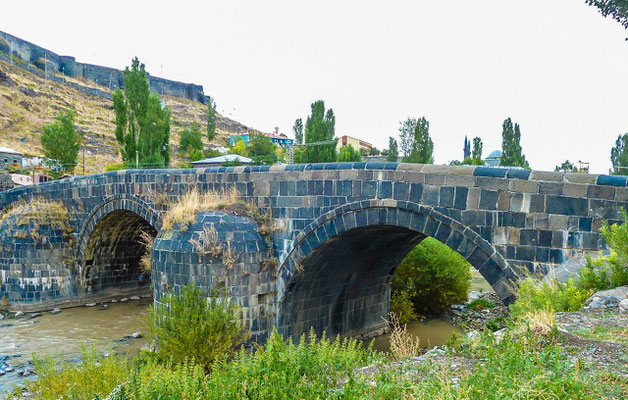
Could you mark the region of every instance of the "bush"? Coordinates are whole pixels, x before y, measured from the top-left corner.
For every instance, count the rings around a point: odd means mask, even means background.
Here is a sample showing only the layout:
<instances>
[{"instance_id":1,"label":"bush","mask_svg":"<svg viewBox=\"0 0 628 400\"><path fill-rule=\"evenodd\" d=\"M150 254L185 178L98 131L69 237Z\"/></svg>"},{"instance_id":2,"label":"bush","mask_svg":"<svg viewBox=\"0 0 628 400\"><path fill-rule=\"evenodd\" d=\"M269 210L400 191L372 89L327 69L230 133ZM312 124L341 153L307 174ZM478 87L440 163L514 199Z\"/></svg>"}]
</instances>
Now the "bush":
<instances>
[{"instance_id":1,"label":"bush","mask_svg":"<svg viewBox=\"0 0 628 400\"><path fill-rule=\"evenodd\" d=\"M625 209L621 208L623 223L609 225L606 223L601 227L601 231L607 243L611 250L611 255L608 259L611 266L611 273L610 280L612 287L628 285L628 216Z\"/></svg>"},{"instance_id":2,"label":"bush","mask_svg":"<svg viewBox=\"0 0 628 400\"><path fill-rule=\"evenodd\" d=\"M404 289L399 291L394 291L391 296L390 310L391 314L394 314L398 322L402 324L405 324L410 321L417 319L418 316L414 308L414 305L410 297L410 293Z\"/></svg>"},{"instance_id":3,"label":"bush","mask_svg":"<svg viewBox=\"0 0 628 400\"><path fill-rule=\"evenodd\" d=\"M514 319L521 318L530 313L547 310L553 312L577 311L583 306L588 297L592 294L592 290L587 290L579 287L576 282L572 279L564 283L556 281L550 282L541 282L532 278L527 278L521 282L516 301L510 308L510 314Z\"/></svg>"},{"instance_id":4,"label":"bush","mask_svg":"<svg viewBox=\"0 0 628 400\"><path fill-rule=\"evenodd\" d=\"M594 291L603 290L611 288L611 282L610 267L605 264L605 258L601 258L593 261L588 255L587 257L587 263L585 267L578 272L577 284L581 289Z\"/></svg>"},{"instance_id":5,"label":"bush","mask_svg":"<svg viewBox=\"0 0 628 400\"><path fill-rule=\"evenodd\" d=\"M434 315L442 312L453 304L466 301L471 279L470 264L459 254L437 240L432 238L426 238L408 254L395 273L392 283L392 288L394 292L407 291L417 313L421 315Z\"/></svg>"},{"instance_id":6,"label":"bush","mask_svg":"<svg viewBox=\"0 0 628 400\"><path fill-rule=\"evenodd\" d=\"M209 298L193 285L183 286L179 296L170 291L149 310L150 333L155 342L158 349L158 356L160 360L170 362L175 365L193 361L208 370L218 361L227 360L233 357L238 348L248 339L249 334L242 324L240 307L226 298L218 291L214 291Z\"/></svg>"},{"instance_id":7,"label":"bush","mask_svg":"<svg viewBox=\"0 0 628 400\"><path fill-rule=\"evenodd\" d=\"M99 357L93 347L90 352L83 348L83 361L78 364L71 364L64 362L57 362L55 358L48 356L41 358L35 357L33 361L39 379L27 384L27 389L35 394L35 398L44 400L69 399L83 399L90 400L98 395L106 396L117 386L123 383L131 373L131 364L125 357L116 355L110 350L110 357Z\"/></svg>"}]
</instances>

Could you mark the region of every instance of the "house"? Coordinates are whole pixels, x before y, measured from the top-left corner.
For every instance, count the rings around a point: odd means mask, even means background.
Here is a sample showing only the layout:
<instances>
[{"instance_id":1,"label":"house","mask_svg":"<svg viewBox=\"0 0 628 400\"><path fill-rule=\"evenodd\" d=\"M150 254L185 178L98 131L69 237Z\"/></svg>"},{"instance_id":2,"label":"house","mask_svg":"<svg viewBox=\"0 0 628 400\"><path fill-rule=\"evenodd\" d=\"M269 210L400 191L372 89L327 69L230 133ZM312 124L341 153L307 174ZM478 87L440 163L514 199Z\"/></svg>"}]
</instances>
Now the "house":
<instances>
[{"instance_id":1,"label":"house","mask_svg":"<svg viewBox=\"0 0 628 400\"><path fill-rule=\"evenodd\" d=\"M288 147L293 146L294 140L289 138L284 135L280 134L270 134L262 133L262 135L270 138L272 142L276 144L281 147ZM246 146L247 146L253 135L250 133L243 133L245 134L231 135L229 139L229 146L235 146L239 140L243 140Z\"/></svg>"},{"instance_id":2,"label":"house","mask_svg":"<svg viewBox=\"0 0 628 400\"><path fill-rule=\"evenodd\" d=\"M19 151L6 147L0 146L0 162L4 165L17 165L22 166L22 161L23 155Z\"/></svg>"},{"instance_id":3,"label":"house","mask_svg":"<svg viewBox=\"0 0 628 400\"><path fill-rule=\"evenodd\" d=\"M369 143L353 137L346 135L339 137L337 144L337 149L339 150L343 147L350 145L355 149L363 153L369 154L371 149L373 146Z\"/></svg>"},{"instance_id":4,"label":"house","mask_svg":"<svg viewBox=\"0 0 628 400\"><path fill-rule=\"evenodd\" d=\"M219 166L225 163L232 163L249 164L254 161L250 158L235 154L227 154L219 157L209 158L197 161L190 163L195 167L200 167L198 168L213 166Z\"/></svg>"}]
</instances>

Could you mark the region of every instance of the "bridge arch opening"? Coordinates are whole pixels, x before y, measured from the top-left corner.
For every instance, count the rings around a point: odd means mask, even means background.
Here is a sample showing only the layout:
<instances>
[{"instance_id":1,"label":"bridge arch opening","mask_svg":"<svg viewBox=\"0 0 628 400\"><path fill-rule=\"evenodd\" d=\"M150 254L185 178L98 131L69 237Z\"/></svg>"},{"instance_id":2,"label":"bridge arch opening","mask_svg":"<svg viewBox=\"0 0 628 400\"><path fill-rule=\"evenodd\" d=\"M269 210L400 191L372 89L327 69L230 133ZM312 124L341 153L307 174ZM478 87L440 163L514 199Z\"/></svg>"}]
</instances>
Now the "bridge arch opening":
<instances>
[{"instance_id":1,"label":"bridge arch opening","mask_svg":"<svg viewBox=\"0 0 628 400\"><path fill-rule=\"evenodd\" d=\"M84 291L89 294L112 294L122 289L131 289L148 287L150 283L150 271L144 271L139 262L146 252L146 235L154 239L157 234L157 229L141 216L132 211L121 209L110 212L100 218L91 231L83 252L81 278Z\"/></svg>"},{"instance_id":2,"label":"bridge arch opening","mask_svg":"<svg viewBox=\"0 0 628 400\"><path fill-rule=\"evenodd\" d=\"M284 285L280 298L278 325L283 334L297 336L313 328L318 333L353 335L365 333L385 326L390 306L390 285L394 272L411 250L426 237L433 237L459 253L469 261L491 285L506 303L512 300L510 288L516 280L516 276L502 258L489 243L459 223L431 209L414 204L388 206L368 204L364 207L353 204L327 214L305 229L280 270L281 280Z\"/></svg>"}]
</instances>

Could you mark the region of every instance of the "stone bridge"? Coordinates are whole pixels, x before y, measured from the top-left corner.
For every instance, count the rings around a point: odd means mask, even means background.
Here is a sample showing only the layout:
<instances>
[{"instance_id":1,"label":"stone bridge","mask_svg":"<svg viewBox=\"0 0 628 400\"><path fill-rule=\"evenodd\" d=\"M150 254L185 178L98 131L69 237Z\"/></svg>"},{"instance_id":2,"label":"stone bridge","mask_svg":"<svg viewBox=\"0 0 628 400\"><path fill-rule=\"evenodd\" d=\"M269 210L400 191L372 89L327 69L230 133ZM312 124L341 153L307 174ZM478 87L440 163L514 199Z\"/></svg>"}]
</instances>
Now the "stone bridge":
<instances>
[{"instance_id":1,"label":"stone bridge","mask_svg":"<svg viewBox=\"0 0 628 400\"><path fill-rule=\"evenodd\" d=\"M4 211L0 224L0 297L6 297L12 309L30 310L90 302L123 288L152 288L157 302L165 290L193 282L205 291L224 283L232 299L240 303L255 340L262 340L274 326L284 333L296 335L313 327L318 332L357 334L380 327L389 309L390 283L394 270L415 245L430 235L466 257L507 304L513 299L511 290L523 270L544 272L574 256L605 248L599 229L603 221L617 222L628 203L627 177L531 171L517 169L386 163L334 163L306 165L220 167L184 170L128 170L67 179L0 192L0 206ZM263 213L272 214L276 228L270 231L260 225L259 218L209 210L198 213L192 225L161 229L167 205L194 187L202 191L236 188L242 199L255 203ZM40 200L49 200L67 210L68 227L45 218L49 206ZM152 247L150 276L138 267L145 250L142 231L156 238ZM213 227L223 248L217 256L199 249L198 242L208 241Z\"/></svg>"}]
</instances>

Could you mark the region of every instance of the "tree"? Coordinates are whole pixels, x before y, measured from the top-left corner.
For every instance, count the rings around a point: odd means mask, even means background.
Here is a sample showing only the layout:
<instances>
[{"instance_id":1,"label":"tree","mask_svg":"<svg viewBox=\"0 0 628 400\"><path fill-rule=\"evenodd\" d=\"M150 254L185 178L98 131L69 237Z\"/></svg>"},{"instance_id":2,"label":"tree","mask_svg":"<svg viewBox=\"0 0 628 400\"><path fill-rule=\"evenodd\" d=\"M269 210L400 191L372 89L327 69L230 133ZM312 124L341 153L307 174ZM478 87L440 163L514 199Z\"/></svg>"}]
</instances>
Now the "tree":
<instances>
[{"instance_id":1,"label":"tree","mask_svg":"<svg viewBox=\"0 0 628 400\"><path fill-rule=\"evenodd\" d=\"M229 153L233 154L237 154L243 156L248 156L248 150L246 144L242 138L243 137L238 137L234 146L229 149Z\"/></svg>"},{"instance_id":2,"label":"tree","mask_svg":"<svg viewBox=\"0 0 628 400\"><path fill-rule=\"evenodd\" d=\"M399 130L400 134L401 147L404 155L403 160L405 162L428 164L433 163L433 143L429 133L429 122L423 117L417 119L409 118L405 121L401 122Z\"/></svg>"},{"instance_id":3,"label":"tree","mask_svg":"<svg viewBox=\"0 0 628 400\"><path fill-rule=\"evenodd\" d=\"M371 147L369 151L369 155L373 156L380 155L380 150L379 150L375 147Z\"/></svg>"},{"instance_id":4,"label":"tree","mask_svg":"<svg viewBox=\"0 0 628 400\"><path fill-rule=\"evenodd\" d=\"M556 172L578 172L578 168L568 160L564 161L560 166L556 166L555 169Z\"/></svg>"},{"instance_id":5,"label":"tree","mask_svg":"<svg viewBox=\"0 0 628 400\"><path fill-rule=\"evenodd\" d=\"M521 136L519 124L515 122L513 130L513 124L511 118L507 118L503 123L502 128L502 153L500 161L500 166L514 166L529 169L529 165L524 156L522 150L520 143Z\"/></svg>"},{"instance_id":6,"label":"tree","mask_svg":"<svg viewBox=\"0 0 628 400\"><path fill-rule=\"evenodd\" d=\"M179 153L183 154L187 153L190 157L192 159L191 155L193 154L199 155L199 151L202 156L202 151L204 146L202 140L202 136L198 122L193 122L191 125L183 130L180 135L179 148ZM196 158L197 156L193 157Z\"/></svg>"},{"instance_id":7,"label":"tree","mask_svg":"<svg viewBox=\"0 0 628 400\"><path fill-rule=\"evenodd\" d=\"M247 148L247 153L253 160L254 164L258 164L271 165L277 162L277 155L276 151L277 147L270 138L262 134L251 132L248 135L252 137Z\"/></svg>"},{"instance_id":8,"label":"tree","mask_svg":"<svg viewBox=\"0 0 628 400\"><path fill-rule=\"evenodd\" d=\"M73 171L77 163L77 159L80 148L83 141L83 135L75 130L74 123L74 114L72 110L68 109L63 112L58 114L55 121L52 124L43 126L43 133L40 138L45 157L49 160L48 164L51 166L52 172L55 177L63 175L65 173Z\"/></svg>"},{"instance_id":9,"label":"tree","mask_svg":"<svg viewBox=\"0 0 628 400\"><path fill-rule=\"evenodd\" d=\"M398 149L398 145L397 141L393 137L389 137L389 147L386 156L386 160L390 162L398 162L399 154Z\"/></svg>"},{"instance_id":10,"label":"tree","mask_svg":"<svg viewBox=\"0 0 628 400\"><path fill-rule=\"evenodd\" d=\"M116 126L115 131L117 141L122 145L121 152L123 161L128 167L155 168L170 166L170 111L157 95L150 93L149 84L144 65L135 57L132 62L131 70L127 66L123 72L124 92L118 89L113 93L113 102Z\"/></svg>"},{"instance_id":11,"label":"tree","mask_svg":"<svg viewBox=\"0 0 628 400\"><path fill-rule=\"evenodd\" d=\"M295 137L295 142L298 144L303 144L303 127L302 118L297 118L293 126L293 130Z\"/></svg>"},{"instance_id":12,"label":"tree","mask_svg":"<svg viewBox=\"0 0 628 400\"><path fill-rule=\"evenodd\" d=\"M342 147L339 152L338 159L339 162L357 162L362 161L362 157L360 152L356 150L349 144L349 145Z\"/></svg>"},{"instance_id":13,"label":"tree","mask_svg":"<svg viewBox=\"0 0 628 400\"><path fill-rule=\"evenodd\" d=\"M628 0L586 0L587 4L598 8L599 12L605 17L609 16L613 19L620 23L625 29L628 29Z\"/></svg>"},{"instance_id":14,"label":"tree","mask_svg":"<svg viewBox=\"0 0 628 400\"><path fill-rule=\"evenodd\" d=\"M304 134L305 144L312 143L326 142L324 143L305 147L302 152L297 153L298 161L304 163L310 163L333 162L336 160L336 140L334 140L335 130L335 115L331 108L325 111L325 105L323 100L315 101L311 106L311 112L306 121Z\"/></svg>"},{"instance_id":15,"label":"tree","mask_svg":"<svg viewBox=\"0 0 628 400\"><path fill-rule=\"evenodd\" d=\"M217 120L216 107L216 103L212 97L208 96L207 101L207 134L209 142L213 141L216 136L216 126Z\"/></svg>"},{"instance_id":16,"label":"tree","mask_svg":"<svg viewBox=\"0 0 628 400\"><path fill-rule=\"evenodd\" d=\"M484 161L482 159L483 144L481 138L476 136L473 140L473 146L472 153L471 157L473 166L474 165L484 165Z\"/></svg>"},{"instance_id":17,"label":"tree","mask_svg":"<svg viewBox=\"0 0 628 400\"><path fill-rule=\"evenodd\" d=\"M628 175L628 148L627 144L628 138L628 133L622 134L624 135L619 135L614 146L611 151L611 159L613 171L613 175Z\"/></svg>"}]
</instances>

